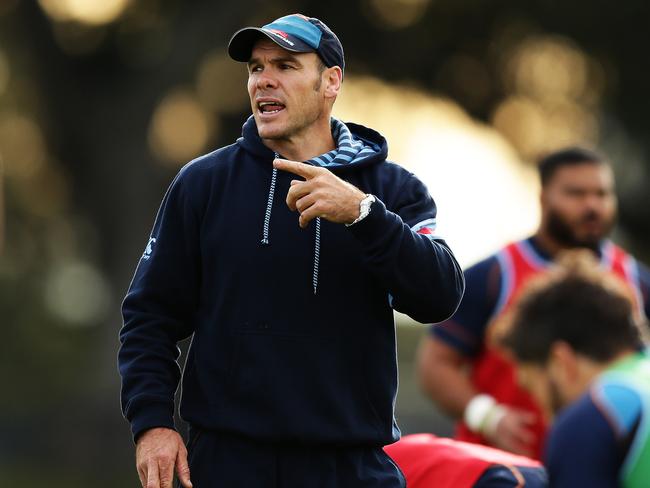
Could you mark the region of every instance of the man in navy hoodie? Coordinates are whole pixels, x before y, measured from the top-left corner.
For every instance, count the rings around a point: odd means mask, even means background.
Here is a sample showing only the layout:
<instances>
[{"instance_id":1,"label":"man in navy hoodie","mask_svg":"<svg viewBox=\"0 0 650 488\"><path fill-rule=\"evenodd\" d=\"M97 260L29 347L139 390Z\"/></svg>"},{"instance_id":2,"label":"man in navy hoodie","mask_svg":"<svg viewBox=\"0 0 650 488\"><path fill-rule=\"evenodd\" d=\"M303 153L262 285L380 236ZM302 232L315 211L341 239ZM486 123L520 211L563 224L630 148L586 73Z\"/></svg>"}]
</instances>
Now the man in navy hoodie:
<instances>
[{"instance_id":1,"label":"man in navy hoodie","mask_svg":"<svg viewBox=\"0 0 650 488\"><path fill-rule=\"evenodd\" d=\"M244 124L242 136L233 144L196 159L182 169L169 187L123 306L124 325L120 335L119 369L122 376L122 406L136 442L136 465L144 488L171 488L175 471L182 486L215 487L404 487L403 476L381 448L397 440L400 434L393 415L397 386L396 348L393 310L404 312L420 322L438 322L452 315L465 289L462 272L446 243L434 235L436 208L424 185L412 174L388 160L386 139L373 130L330 117L332 108L341 86L344 67L343 49L337 37L321 21L294 13L259 28L243 28L230 39L229 56L248 65L248 87L253 115ZM180 377L177 342L193 336L184 371L180 414L191 426L187 449L173 426L174 396Z\"/></svg>"}]
</instances>

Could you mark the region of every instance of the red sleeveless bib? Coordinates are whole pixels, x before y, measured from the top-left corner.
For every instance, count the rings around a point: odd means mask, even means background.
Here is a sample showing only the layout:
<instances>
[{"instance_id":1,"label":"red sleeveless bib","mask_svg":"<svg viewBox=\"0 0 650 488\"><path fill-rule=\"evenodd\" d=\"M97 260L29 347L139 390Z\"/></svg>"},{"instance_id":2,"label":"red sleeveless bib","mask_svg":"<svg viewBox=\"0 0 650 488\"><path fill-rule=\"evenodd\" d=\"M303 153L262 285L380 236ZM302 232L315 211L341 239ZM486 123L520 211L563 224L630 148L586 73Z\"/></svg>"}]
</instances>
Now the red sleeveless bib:
<instances>
[{"instance_id":1,"label":"red sleeveless bib","mask_svg":"<svg viewBox=\"0 0 650 488\"><path fill-rule=\"evenodd\" d=\"M525 457L512 454L485 446L467 443L445 438L437 437L431 434L416 434L406 436L396 443L383 448L400 468L404 474L409 488L471 488L487 469L495 465L502 465L511 469L516 478L516 467L541 467L541 463Z\"/></svg>"}]
</instances>

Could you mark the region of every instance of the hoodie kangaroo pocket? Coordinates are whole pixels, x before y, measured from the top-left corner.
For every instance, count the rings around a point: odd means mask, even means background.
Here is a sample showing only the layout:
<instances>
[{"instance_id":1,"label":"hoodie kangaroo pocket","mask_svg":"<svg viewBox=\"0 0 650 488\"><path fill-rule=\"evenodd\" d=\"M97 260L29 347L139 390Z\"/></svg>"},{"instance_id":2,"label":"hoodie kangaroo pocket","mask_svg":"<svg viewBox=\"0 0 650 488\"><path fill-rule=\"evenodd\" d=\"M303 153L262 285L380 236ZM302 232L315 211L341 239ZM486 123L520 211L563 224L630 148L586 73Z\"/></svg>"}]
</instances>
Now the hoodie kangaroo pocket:
<instances>
[{"instance_id":1,"label":"hoodie kangaroo pocket","mask_svg":"<svg viewBox=\"0 0 650 488\"><path fill-rule=\"evenodd\" d=\"M378 439L377 416L371 409L365 392L361 373L350 370L349 351L345 351L341 339L246 331L238 331L238 352L233 371L228 410L238 425L238 430L253 434L257 437L272 439L291 439L311 442L315 440L346 443Z\"/></svg>"}]
</instances>

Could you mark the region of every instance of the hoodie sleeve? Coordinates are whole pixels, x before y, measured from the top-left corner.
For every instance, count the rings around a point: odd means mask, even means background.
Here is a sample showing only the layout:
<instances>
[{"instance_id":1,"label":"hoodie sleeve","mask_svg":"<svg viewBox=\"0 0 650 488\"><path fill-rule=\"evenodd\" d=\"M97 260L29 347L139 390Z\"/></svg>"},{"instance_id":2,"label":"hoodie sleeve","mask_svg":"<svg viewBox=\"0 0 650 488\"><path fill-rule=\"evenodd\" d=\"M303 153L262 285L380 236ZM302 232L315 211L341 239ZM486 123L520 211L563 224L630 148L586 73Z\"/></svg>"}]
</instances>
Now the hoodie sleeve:
<instances>
[{"instance_id":1,"label":"hoodie sleeve","mask_svg":"<svg viewBox=\"0 0 650 488\"><path fill-rule=\"evenodd\" d=\"M465 283L462 271L447 243L434 235L436 214L436 207L424 184L410 173L399 190L397 200L391 212L379 198L372 206L371 212L365 219L349 228L362 245L365 263L377 276L388 290L393 308L422 323L440 322L450 317L458 306L463 295Z\"/></svg>"},{"instance_id":2,"label":"hoodie sleeve","mask_svg":"<svg viewBox=\"0 0 650 488\"><path fill-rule=\"evenodd\" d=\"M165 427L174 428L174 396L180 377L180 369L177 361L180 353L177 343L193 334L192 318L197 305L199 282L199 220L188 200L181 172L172 183L165 196L158 213L151 236L136 271L122 308L124 324L120 333L121 346L118 355L119 370L122 378L121 400L123 413L131 425L134 440L145 430L155 427Z\"/></svg>"}]
</instances>

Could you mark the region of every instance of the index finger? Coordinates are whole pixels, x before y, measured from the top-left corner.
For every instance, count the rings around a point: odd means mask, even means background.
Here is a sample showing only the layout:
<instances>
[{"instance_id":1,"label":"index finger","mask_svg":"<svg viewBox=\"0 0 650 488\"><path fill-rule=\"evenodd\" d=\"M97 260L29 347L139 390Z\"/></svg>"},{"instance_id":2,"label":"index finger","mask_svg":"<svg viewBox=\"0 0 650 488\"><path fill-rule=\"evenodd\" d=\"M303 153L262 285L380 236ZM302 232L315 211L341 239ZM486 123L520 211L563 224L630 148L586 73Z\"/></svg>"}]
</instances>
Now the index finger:
<instances>
[{"instance_id":1,"label":"index finger","mask_svg":"<svg viewBox=\"0 0 650 488\"><path fill-rule=\"evenodd\" d=\"M146 480L146 484L143 488L160 488L160 481L158 463L154 460L149 462L147 467Z\"/></svg>"},{"instance_id":2,"label":"index finger","mask_svg":"<svg viewBox=\"0 0 650 488\"><path fill-rule=\"evenodd\" d=\"M289 172L308 179L315 177L319 172L320 168L305 163L276 158L273 163L274 167L280 170Z\"/></svg>"}]
</instances>

